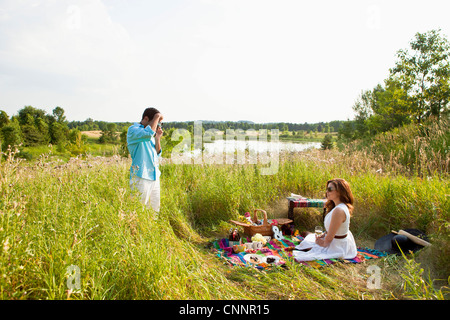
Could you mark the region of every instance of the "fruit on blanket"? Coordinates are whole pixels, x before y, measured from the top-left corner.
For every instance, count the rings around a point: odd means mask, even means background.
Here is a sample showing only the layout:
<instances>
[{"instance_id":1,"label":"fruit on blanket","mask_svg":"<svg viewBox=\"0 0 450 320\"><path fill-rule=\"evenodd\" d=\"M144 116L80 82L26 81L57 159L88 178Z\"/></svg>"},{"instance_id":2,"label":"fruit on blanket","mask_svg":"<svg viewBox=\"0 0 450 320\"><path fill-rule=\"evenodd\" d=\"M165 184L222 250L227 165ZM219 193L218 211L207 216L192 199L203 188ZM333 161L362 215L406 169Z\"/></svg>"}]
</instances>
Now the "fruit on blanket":
<instances>
[{"instance_id":1,"label":"fruit on blanket","mask_svg":"<svg viewBox=\"0 0 450 320\"><path fill-rule=\"evenodd\" d=\"M267 241L266 238L259 233L257 233L251 238L252 242L260 242L264 245L265 245Z\"/></svg>"}]
</instances>

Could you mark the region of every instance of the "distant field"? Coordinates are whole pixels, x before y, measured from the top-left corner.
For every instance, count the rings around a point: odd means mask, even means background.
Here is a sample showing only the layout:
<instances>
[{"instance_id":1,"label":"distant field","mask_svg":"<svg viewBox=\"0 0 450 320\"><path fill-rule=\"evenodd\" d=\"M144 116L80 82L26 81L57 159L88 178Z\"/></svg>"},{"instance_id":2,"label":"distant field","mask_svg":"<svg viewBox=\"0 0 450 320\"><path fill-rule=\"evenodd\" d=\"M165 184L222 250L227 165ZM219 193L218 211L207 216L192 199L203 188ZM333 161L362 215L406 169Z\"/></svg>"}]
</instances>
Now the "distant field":
<instances>
[{"instance_id":1,"label":"distant field","mask_svg":"<svg viewBox=\"0 0 450 320\"><path fill-rule=\"evenodd\" d=\"M102 131L98 130L99 131L81 131L81 133L89 137L90 138L100 138L101 134Z\"/></svg>"}]
</instances>

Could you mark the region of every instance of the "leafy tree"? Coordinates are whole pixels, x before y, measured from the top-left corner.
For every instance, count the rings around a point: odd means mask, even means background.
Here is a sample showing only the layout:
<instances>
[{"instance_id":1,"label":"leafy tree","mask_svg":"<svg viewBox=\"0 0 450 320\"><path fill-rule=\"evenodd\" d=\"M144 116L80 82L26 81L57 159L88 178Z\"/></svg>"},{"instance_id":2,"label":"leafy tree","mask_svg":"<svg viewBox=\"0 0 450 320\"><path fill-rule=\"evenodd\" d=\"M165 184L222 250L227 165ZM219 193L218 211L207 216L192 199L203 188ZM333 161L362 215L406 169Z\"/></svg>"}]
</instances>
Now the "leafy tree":
<instances>
[{"instance_id":1,"label":"leafy tree","mask_svg":"<svg viewBox=\"0 0 450 320\"><path fill-rule=\"evenodd\" d=\"M39 109L37 109L31 106L25 106L25 107L18 111L18 117L20 126L21 125L34 125L36 120L39 118L45 119L46 115L46 111Z\"/></svg>"},{"instance_id":2,"label":"leafy tree","mask_svg":"<svg viewBox=\"0 0 450 320\"><path fill-rule=\"evenodd\" d=\"M24 146L34 146L47 144L50 140L50 139L46 114L44 110L34 108L31 106L26 106L20 110L19 110L17 118L19 122L21 129L23 137Z\"/></svg>"},{"instance_id":3,"label":"leafy tree","mask_svg":"<svg viewBox=\"0 0 450 320\"><path fill-rule=\"evenodd\" d=\"M85 123L87 127L87 130L85 131L90 131L95 129L94 124L94 122L92 118L87 118L89 119L86 119Z\"/></svg>"},{"instance_id":4,"label":"leafy tree","mask_svg":"<svg viewBox=\"0 0 450 320\"><path fill-rule=\"evenodd\" d=\"M384 132L407 123L411 121L410 116L411 112L409 99L406 93L398 82L388 78L385 82L385 87L379 84L372 90L363 91L353 106L355 113L355 128L356 134L355 138L362 138L374 135L379 132Z\"/></svg>"},{"instance_id":5,"label":"leafy tree","mask_svg":"<svg viewBox=\"0 0 450 320\"><path fill-rule=\"evenodd\" d=\"M114 123L105 123L104 128L102 131L101 136L99 139L99 142L102 143L109 143L107 142L113 143L117 142L117 135L116 133L117 129L117 125Z\"/></svg>"},{"instance_id":6,"label":"leafy tree","mask_svg":"<svg viewBox=\"0 0 450 320\"><path fill-rule=\"evenodd\" d=\"M9 124L10 120L6 112L2 110L0 110L0 129L4 126Z\"/></svg>"},{"instance_id":7,"label":"leafy tree","mask_svg":"<svg viewBox=\"0 0 450 320\"><path fill-rule=\"evenodd\" d=\"M52 112L55 119L57 123L65 124L66 122L66 118L64 114L64 109L58 106L55 108L54 108Z\"/></svg>"},{"instance_id":8,"label":"leafy tree","mask_svg":"<svg viewBox=\"0 0 450 320\"><path fill-rule=\"evenodd\" d=\"M412 122L422 122L432 116L438 117L449 113L448 108L450 96L450 45L446 38L439 34L440 30L433 30L426 33L417 33L410 43L410 50L398 50L397 55L398 59L394 68L390 69L390 76L384 80L384 86L379 84L372 90L363 91L353 105L353 109L355 113L354 132L352 132L350 125L344 126L340 131L339 137L347 141L358 138L367 138L381 132L385 132Z\"/></svg>"},{"instance_id":9,"label":"leafy tree","mask_svg":"<svg viewBox=\"0 0 450 320\"><path fill-rule=\"evenodd\" d=\"M70 143L79 147L81 146L82 142L81 131L80 131L77 129L71 129L69 132L69 143Z\"/></svg>"},{"instance_id":10,"label":"leafy tree","mask_svg":"<svg viewBox=\"0 0 450 320\"><path fill-rule=\"evenodd\" d=\"M86 152L86 147L83 141L82 135L80 130L76 129L70 129L68 137L69 137L67 146L67 150L69 150L70 151L72 155L78 155L83 153Z\"/></svg>"},{"instance_id":11,"label":"leafy tree","mask_svg":"<svg viewBox=\"0 0 450 320\"><path fill-rule=\"evenodd\" d=\"M396 79L385 79L385 88L379 87L375 88L373 92L373 106L374 114L380 117L381 122L378 127L369 127L373 133L378 132L384 132L411 122L412 106L410 97L408 96L401 83Z\"/></svg>"},{"instance_id":12,"label":"leafy tree","mask_svg":"<svg viewBox=\"0 0 450 320\"><path fill-rule=\"evenodd\" d=\"M369 134L370 129L368 123L369 118L373 116L374 112L374 93L368 90L366 91L362 91L360 95L355 102L353 109L355 113L355 129L359 137L363 137Z\"/></svg>"},{"instance_id":13,"label":"leafy tree","mask_svg":"<svg viewBox=\"0 0 450 320\"><path fill-rule=\"evenodd\" d=\"M21 126L21 130L23 134L24 147L25 146L36 146L42 144L43 140L42 136L39 132L35 125L25 125Z\"/></svg>"},{"instance_id":14,"label":"leafy tree","mask_svg":"<svg viewBox=\"0 0 450 320\"><path fill-rule=\"evenodd\" d=\"M411 116L419 123L430 116L433 115L439 118L443 113L447 113L450 96L450 45L448 40L440 34L440 29L431 31L424 33L416 33L415 38L410 42L411 50L405 49L399 50L397 53L398 60L394 68L390 69L390 74L389 81L395 82L409 97Z\"/></svg>"},{"instance_id":15,"label":"leafy tree","mask_svg":"<svg viewBox=\"0 0 450 320\"><path fill-rule=\"evenodd\" d=\"M332 135L330 134L326 134L322 142L321 147L324 150L328 149L332 149L333 148Z\"/></svg>"},{"instance_id":16,"label":"leafy tree","mask_svg":"<svg viewBox=\"0 0 450 320\"><path fill-rule=\"evenodd\" d=\"M36 127L41 136L41 140L39 143L40 145L44 144L48 144L50 141L49 126L47 122L42 118L38 118L36 121Z\"/></svg>"},{"instance_id":17,"label":"leafy tree","mask_svg":"<svg viewBox=\"0 0 450 320\"><path fill-rule=\"evenodd\" d=\"M121 156L127 158L129 154L129 151L127 145L127 134L128 130L125 128L124 128L121 133L120 136L120 150L119 152Z\"/></svg>"},{"instance_id":18,"label":"leafy tree","mask_svg":"<svg viewBox=\"0 0 450 320\"><path fill-rule=\"evenodd\" d=\"M23 141L22 133L19 125L17 121L10 121L9 123L5 125L0 129L2 138L2 150L6 150L9 146L20 145Z\"/></svg>"},{"instance_id":19,"label":"leafy tree","mask_svg":"<svg viewBox=\"0 0 450 320\"><path fill-rule=\"evenodd\" d=\"M68 127L64 124L55 121L49 125L49 131L51 140L50 141L52 144L57 145L64 143L67 139L69 132L69 131Z\"/></svg>"},{"instance_id":20,"label":"leafy tree","mask_svg":"<svg viewBox=\"0 0 450 320\"><path fill-rule=\"evenodd\" d=\"M347 121L342 124L342 125L338 130L338 139L343 141L346 142L353 140L354 140L355 136L354 121Z\"/></svg>"}]
</instances>

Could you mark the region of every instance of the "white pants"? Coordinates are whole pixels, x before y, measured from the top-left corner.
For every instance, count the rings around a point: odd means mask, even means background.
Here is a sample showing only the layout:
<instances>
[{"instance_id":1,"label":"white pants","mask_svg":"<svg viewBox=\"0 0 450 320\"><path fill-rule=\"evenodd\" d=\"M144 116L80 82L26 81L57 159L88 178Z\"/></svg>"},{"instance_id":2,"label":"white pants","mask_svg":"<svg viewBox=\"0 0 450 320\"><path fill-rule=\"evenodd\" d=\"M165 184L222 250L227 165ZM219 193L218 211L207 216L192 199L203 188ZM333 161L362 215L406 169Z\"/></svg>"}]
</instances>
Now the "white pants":
<instances>
[{"instance_id":1,"label":"white pants","mask_svg":"<svg viewBox=\"0 0 450 320\"><path fill-rule=\"evenodd\" d=\"M159 212L160 208L160 183L159 179L155 180L150 180L139 178L141 177L134 176L132 180L130 180L130 186L132 190L136 189L140 192L141 196L141 202L148 207L152 207L155 212Z\"/></svg>"}]
</instances>

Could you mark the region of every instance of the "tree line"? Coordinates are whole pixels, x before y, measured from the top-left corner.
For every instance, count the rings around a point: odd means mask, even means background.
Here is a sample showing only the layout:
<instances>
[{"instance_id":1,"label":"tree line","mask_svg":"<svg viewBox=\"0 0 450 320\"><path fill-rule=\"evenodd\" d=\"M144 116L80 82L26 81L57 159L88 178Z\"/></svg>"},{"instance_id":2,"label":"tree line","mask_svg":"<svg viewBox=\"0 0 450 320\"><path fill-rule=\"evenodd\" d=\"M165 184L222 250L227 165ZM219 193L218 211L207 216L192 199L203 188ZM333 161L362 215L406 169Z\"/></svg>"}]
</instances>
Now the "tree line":
<instances>
[{"instance_id":1,"label":"tree line","mask_svg":"<svg viewBox=\"0 0 450 320\"><path fill-rule=\"evenodd\" d=\"M202 126L205 130L212 129L216 129L222 131L226 131L226 129L240 129L245 130L252 129L256 130L265 129L270 130L277 129L281 132L289 131L294 132L304 131L309 132L335 132L346 122L337 120L326 123L322 122L316 123L288 123L284 122L272 123L256 123L249 121L202 121ZM184 122L170 122L164 123L164 128L171 129L171 128L178 129L185 129L192 132L194 124L193 120Z\"/></svg>"},{"instance_id":2,"label":"tree line","mask_svg":"<svg viewBox=\"0 0 450 320\"><path fill-rule=\"evenodd\" d=\"M327 123L323 122L315 123L288 123L284 122L272 123L256 123L249 121L218 121L202 120L202 127L206 130L213 128L224 132L227 129L243 129L241 130L253 129L257 130L262 129L277 129L283 132L288 131L295 132L299 131L322 132L337 132L345 121L339 120L332 121ZM81 131L92 131L97 130L104 131L107 127L111 125L111 122L97 121L89 118L84 121L74 121L68 122L68 126L70 129L75 128ZM164 122L164 128L185 129L192 132L194 121L176 121L174 122ZM132 125L132 122L114 122L117 131L120 132Z\"/></svg>"},{"instance_id":3,"label":"tree line","mask_svg":"<svg viewBox=\"0 0 450 320\"><path fill-rule=\"evenodd\" d=\"M0 138L2 150L6 150L10 146L19 145L29 147L52 144L57 146L60 150L67 149L75 153L83 151L83 145L87 138L82 135L82 131L102 131L97 143L122 143L126 138L126 131L132 122L116 122L96 121L90 118L83 121L67 121L63 107L56 106L49 115L46 111L32 106L25 106L15 115L9 117L5 111L0 110ZM224 131L228 129L240 129L244 130L251 129L277 129L281 132L291 131L295 133L300 131L311 132L336 132L343 125L344 121L332 121L328 123L321 122L312 124L308 123L299 124L293 123L267 123L263 124L246 121L202 121L202 126L205 131L212 128ZM169 133L176 129L185 129L193 133L194 121L187 121L183 122L164 122L164 130Z\"/></svg>"},{"instance_id":4,"label":"tree line","mask_svg":"<svg viewBox=\"0 0 450 320\"><path fill-rule=\"evenodd\" d=\"M83 138L79 129L69 129L65 114L64 109L58 106L53 109L52 114L47 114L45 110L40 109L30 106L26 106L18 111L17 115L9 117L5 111L0 110L0 138L2 151L6 151L10 147L16 146L31 147L52 144L57 146L58 151L67 150L74 154L79 154L85 151L83 144Z\"/></svg>"}]
</instances>

